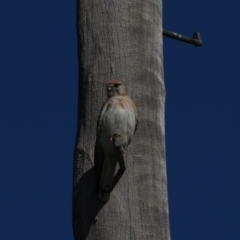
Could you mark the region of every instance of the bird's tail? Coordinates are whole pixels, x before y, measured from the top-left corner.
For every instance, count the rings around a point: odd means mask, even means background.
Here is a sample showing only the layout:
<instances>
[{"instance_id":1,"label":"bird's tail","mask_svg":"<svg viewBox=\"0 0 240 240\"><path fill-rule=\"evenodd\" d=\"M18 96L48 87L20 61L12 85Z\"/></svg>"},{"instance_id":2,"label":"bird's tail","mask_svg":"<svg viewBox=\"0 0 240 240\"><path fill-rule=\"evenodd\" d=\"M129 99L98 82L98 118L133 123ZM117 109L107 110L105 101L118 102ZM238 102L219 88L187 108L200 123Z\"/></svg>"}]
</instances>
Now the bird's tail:
<instances>
[{"instance_id":1,"label":"bird's tail","mask_svg":"<svg viewBox=\"0 0 240 240\"><path fill-rule=\"evenodd\" d=\"M99 188L99 196L100 200L105 201L105 202L109 200L110 196L110 194L113 188L119 180L126 168L125 165L124 161L123 154L125 151L123 147L122 144L122 139L120 135L115 133L110 139L112 146L111 146L109 147L107 152L104 152L104 160L102 168L101 177ZM115 179L115 174L117 162L118 162L120 167ZM124 151L120 151L123 149ZM110 150L111 148L112 147L112 150Z\"/></svg>"},{"instance_id":2,"label":"bird's tail","mask_svg":"<svg viewBox=\"0 0 240 240\"><path fill-rule=\"evenodd\" d=\"M99 192L99 197L102 201L106 201L105 202L109 200L111 191L112 191L113 181L115 173L117 162L117 158L116 160L113 156L105 155L104 158L103 166L101 176Z\"/></svg>"}]
</instances>

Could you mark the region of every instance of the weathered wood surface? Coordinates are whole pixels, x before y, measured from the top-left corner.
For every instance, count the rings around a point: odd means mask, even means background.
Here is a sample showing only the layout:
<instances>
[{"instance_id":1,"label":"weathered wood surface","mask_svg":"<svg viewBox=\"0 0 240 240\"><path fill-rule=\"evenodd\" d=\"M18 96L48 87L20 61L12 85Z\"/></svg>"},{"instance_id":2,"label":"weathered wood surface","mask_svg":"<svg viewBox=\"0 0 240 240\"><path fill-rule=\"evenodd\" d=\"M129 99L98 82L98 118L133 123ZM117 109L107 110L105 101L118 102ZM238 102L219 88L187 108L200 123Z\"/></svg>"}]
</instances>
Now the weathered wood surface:
<instances>
[{"instance_id":1,"label":"weathered wood surface","mask_svg":"<svg viewBox=\"0 0 240 240\"><path fill-rule=\"evenodd\" d=\"M165 128L164 123L165 89L163 75L162 30L162 8L161 1L153 0L140 1L134 0L77 0L77 23L79 58L79 89L78 122L74 161L73 192L73 227L75 240L81 240L85 239L94 240L170 240L169 227L165 150ZM129 93L138 107L139 123L137 131L125 157L127 169L111 194L110 200L105 204L99 201L96 191L94 172L94 152L96 136L96 127L98 115L102 104L106 100L105 82L112 79L123 80L127 84Z\"/></svg>"}]
</instances>

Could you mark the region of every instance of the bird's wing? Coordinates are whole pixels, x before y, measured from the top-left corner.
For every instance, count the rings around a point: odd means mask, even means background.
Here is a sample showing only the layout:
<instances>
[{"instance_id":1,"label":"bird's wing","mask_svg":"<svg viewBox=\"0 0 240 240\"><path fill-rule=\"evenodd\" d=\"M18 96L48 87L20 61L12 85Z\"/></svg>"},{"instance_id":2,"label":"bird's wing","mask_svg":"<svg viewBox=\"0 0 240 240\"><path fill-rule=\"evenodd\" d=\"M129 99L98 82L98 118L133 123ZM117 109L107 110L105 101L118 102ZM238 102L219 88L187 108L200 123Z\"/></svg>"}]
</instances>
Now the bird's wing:
<instances>
[{"instance_id":1,"label":"bird's wing","mask_svg":"<svg viewBox=\"0 0 240 240\"><path fill-rule=\"evenodd\" d=\"M132 101L132 106L134 111L135 117L135 129L134 134L135 134L137 129L138 123L138 114L136 105L134 103L130 97L131 103Z\"/></svg>"},{"instance_id":2,"label":"bird's wing","mask_svg":"<svg viewBox=\"0 0 240 240\"><path fill-rule=\"evenodd\" d=\"M102 147L100 145L100 137L101 127L105 113L106 113L108 106L108 102L107 99L103 105L102 105L98 118L97 124L96 139L95 149L94 160L95 174L97 185L98 188L101 180L101 176L103 165L104 159L104 155Z\"/></svg>"},{"instance_id":3,"label":"bird's wing","mask_svg":"<svg viewBox=\"0 0 240 240\"><path fill-rule=\"evenodd\" d=\"M135 134L137 129L138 123L138 114L136 110L135 111L135 121L136 121L134 134Z\"/></svg>"},{"instance_id":4,"label":"bird's wing","mask_svg":"<svg viewBox=\"0 0 240 240\"><path fill-rule=\"evenodd\" d=\"M97 128L97 136L99 136L99 132L101 128L101 123L102 125L103 118L107 110L109 103L108 105L108 101L109 100L105 101L106 102L102 105L99 116L98 115Z\"/></svg>"}]
</instances>

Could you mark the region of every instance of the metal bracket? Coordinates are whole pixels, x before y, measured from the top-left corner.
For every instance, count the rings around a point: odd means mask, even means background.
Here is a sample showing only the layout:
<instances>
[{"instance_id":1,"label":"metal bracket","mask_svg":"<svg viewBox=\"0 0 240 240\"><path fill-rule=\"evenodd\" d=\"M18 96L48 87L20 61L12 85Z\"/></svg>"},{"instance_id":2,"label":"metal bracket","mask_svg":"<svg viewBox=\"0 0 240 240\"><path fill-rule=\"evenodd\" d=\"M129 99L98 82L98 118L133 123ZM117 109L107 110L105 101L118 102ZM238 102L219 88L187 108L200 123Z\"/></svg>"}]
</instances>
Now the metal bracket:
<instances>
[{"instance_id":1,"label":"metal bracket","mask_svg":"<svg viewBox=\"0 0 240 240\"><path fill-rule=\"evenodd\" d=\"M201 38L200 33L196 32L194 32L192 38L187 37L177 33L169 31L170 30L163 30L163 36L167 36L167 37L171 38L184 42L191 44L193 44L195 46L200 46L202 45L202 41Z\"/></svg>"}]
</instances>

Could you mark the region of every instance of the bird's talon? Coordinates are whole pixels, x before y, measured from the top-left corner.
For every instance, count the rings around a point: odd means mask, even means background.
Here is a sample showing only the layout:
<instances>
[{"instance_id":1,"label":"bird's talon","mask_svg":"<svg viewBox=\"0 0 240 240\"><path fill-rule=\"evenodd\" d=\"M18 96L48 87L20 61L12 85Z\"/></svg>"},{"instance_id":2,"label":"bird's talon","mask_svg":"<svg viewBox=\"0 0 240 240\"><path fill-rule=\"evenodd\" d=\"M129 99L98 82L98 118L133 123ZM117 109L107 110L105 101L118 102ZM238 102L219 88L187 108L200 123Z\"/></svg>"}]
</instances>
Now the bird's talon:
<instances>
[{"instance_id":1,"label":"bird's talon","mask_svg":"<svg viewBox=\"0 0 240 240\"><path fill-rule=\"evenodd\" d=\"M125 150L122 146L119 151L123 154L125 153Z\"/></svg>"},{"instance_id":2,"label":"bird's talon","mask_svg":"<svg viewBox=\"0 0 240 240\"><path fill-rule=\"evenodd\" d=\"M113 141L113 138L116 137L121 137L119 134L115 133L110 137L110 141Z\"/></svg>"}]
</instances>

